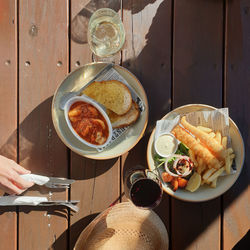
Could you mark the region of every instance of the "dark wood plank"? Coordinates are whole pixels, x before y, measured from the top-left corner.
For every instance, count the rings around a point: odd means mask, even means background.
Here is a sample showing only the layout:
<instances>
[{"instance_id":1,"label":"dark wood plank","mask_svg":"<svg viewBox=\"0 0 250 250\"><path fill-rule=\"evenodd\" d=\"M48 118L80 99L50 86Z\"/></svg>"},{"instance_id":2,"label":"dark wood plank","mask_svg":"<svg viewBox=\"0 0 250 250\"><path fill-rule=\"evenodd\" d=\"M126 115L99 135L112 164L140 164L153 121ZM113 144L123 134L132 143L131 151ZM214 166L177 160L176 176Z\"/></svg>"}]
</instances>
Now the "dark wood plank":
<instances>
[{"instance_id":1,"label":"dark wood plank","mask_svg":"<svg viewBox=\"0 0 250 250\"><path fill-rule=\"evenodd\" d=\"M171 1L142 1L124 1L123 6L123 20L126 32L126 42L122 52L123 66L127 68L137 76L145 90L148 98L150 110L149 115L149 126L147 132L148 134L155 125L156 120L159 119L167 113L170 109L171 101L170 102L171 94L171 7Z\"/></svg>"},{"instance_id":2,"label":"dark wood plank","mask_svg":"<svg viewBox=\"0 0 250 250\"><path fill-rule=\"evenodd\" d=\"M220 108L222 104L222 58L223 52L222 48L223 40L223 1L207 1L183 0L181 1L175 1L174 10L174 31L173 54L173 108L190 103L206 103ZM172 199L172 245L173 249L203 249L205 245L207 249L219 249L220 245L220 198L211 201L202 203L190 203Z\"/></svg>"},{"instance_id":3,"label":"dark wood plank","mask_svg":"<svg viewBox=\"0 0 250 250\"><path fill-rule=\"evenodd\" d=\"M177 106L189 103L200 103L212 105L218 107L222 106L222 54L223 22L223 1L204 1L206 0L197 1L193 0L189 1L182 0L175 3L174 24L174 87L174 106Z\"/></svg>"},{"instance_id":4,"label":"dark wood plank","mask_svg":"<svg viewBox=\"0 0 250 250\"><path fill-rule=\"evenodd\" d=\"M51 103L53 94L56 88L66 75L68 71L68 29L67 31L68 23L68 1L37 1L27 0L22 2L19 7L20 35L19 34L20 56L19 64L20 76L19 80L20 86L20 132L19 136L20 144L20 163L34 173L52 176L58 176L67 177L68 172L67 157L67 152L66 148L60 140L53 127L51 116ZM29 208L20 208L19 221L19 249L47 249L56 246L57 249L65 249L67 245L67 234L65 233L68 225L67 214L67 210L61 208L59 212L52 208L39 209ZM52 199L67 199L67 192L60 190L49 190L43 187L34 186L26 195L45 196Z\"/></svg>"},{"instance_id":5,"label":"dark wood plank","mask_svg":"<svg viewBox=\"0 0 250 250\"><path fill-rule=\"evenodd\" d=\"M224 249L231 249L238 243L243 242L243 238L249 230L250 220L249 197L250 197L249 186L250 173L249 172L250 160L249 153L250 149L249 132L249 128L250 120L249 116L250 108L250 87L250 70L249 66L250 62L250 1L227 1L226 38L226 50L225 87L225 105L229 107L231 117L239 127L243 137L245 145L245 161L242 172L239 178L232 188L223 196L224 213L223 228ZM245 245L241 249L250 247Z\"/></svg>"},{"instance_id":6,"label":"dark wood plank","mask_svg":"<svg viewBox=\"0 0 250 250\"><path fill-rule=\"evenodd\" d=\"M170 111L171 85L171 10L172 8L171 1L132 1L123 1L123 21L126 32L126 42L122 52L122 64L137 76L145 90L148 98L149 106L149 123L145 135L137 145L129 152L122 157L122 167L123 169L122 178L126 170L133 168L138 164L147 167L146 156L146 152L148 140L157 119L159 119L168 112ZM161 204L155 210L161 218L166 226L169 233L171 234L169 221L169 198L165 193ZM127 200L123 195L122 200Z\"/></svg>"},{"instance_id":7,"label":"dark wood plank","mask_svg":"<svg viewBox=\"0 0 250 250\"><path fill-rule=\"evenodd\" d=\"M17 135L16 131L17 127L17 77L16 67L17 61L16 54L17 34L16 5L16 1L0 1L0 28L1 32L0 41L0 52L1 56L0 71L0 122L1 126L0 133L0 154L17 161ZM0 237L0 249L16 249L17 243L17 223L16 208L4 207L0 207L0 223L2 226ZM0 191L0 195L4 195L2 191Z\"/></svg>"},{"instance_id":8,"label":"dark wood plank","mask_svg":"<svg viewBox=\"0 0 250 250\"><path fill-rule=\"evenodd\" d=\"M91 160L71 152L71 167L70 174L72 178L78 180L71 186L71 199L75 199L80 200L79 206L81 210L77 213L72 215L70 219L70 249L73 249L77 239L81 232L91 221L96 215L104 210L115 201L119 200L120 188L120 159L118 158L107 160ZM98 8L105 7L113 7L117 12L120 8L120 1L115 1L108 6L106 2L94 1L83 1L78 0L74 1L71 1L71 69L72 71L78 67L92 62L92 54L87 43L86 34L88 21L92 12ZM120 54L115 57L116 64L120 62Z\"/></svg>"}]
</instances>

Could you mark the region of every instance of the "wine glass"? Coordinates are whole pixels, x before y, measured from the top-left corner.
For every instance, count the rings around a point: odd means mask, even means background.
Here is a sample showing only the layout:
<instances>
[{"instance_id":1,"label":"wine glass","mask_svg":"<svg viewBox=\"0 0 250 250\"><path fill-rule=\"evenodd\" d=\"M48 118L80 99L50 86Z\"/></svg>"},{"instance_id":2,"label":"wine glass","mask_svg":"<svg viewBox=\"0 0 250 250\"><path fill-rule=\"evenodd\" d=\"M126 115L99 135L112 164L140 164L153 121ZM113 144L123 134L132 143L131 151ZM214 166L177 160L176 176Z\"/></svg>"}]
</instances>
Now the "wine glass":
<instances>
[{"instance_id":1,"label":"wine glass","mask_svg":"<svg viewBox=\"0 0 250 250\"><path fill-rule=\"evenodd\" d=\"M146 169L146 171L142 166L138 166L134 169L126 171L124 184L125 186L125 194L127 197L135 206L146 209L152 209L159 205L161 201L163 192L162 189L162 185L160 180L156 174Z\"/></svg>"},{"instance_id":2,"label":"wine glass","mask_svg":"<svg viewBox=\"0 0 250 250\"><path fill-rule=\"evenodd\" d=\"M88 43L95 57L100 58L107 58L112 56L119 52L123 46L125 41L125 33L123 24L120 17L118 13L111 9L107 8L101 8L94 12L91 17L89 21L88 30Z\"/></svg>"}]
</instances>

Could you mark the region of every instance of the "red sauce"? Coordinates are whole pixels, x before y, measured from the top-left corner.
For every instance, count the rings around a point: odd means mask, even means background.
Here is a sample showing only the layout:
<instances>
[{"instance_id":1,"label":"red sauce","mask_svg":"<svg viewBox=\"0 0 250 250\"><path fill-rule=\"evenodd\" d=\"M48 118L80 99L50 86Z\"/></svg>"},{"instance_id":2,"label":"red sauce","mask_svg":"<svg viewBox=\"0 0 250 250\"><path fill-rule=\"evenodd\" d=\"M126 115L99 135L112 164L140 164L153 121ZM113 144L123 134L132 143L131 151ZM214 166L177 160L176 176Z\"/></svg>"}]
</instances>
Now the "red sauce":
<instances>
[{"instance_id":1,"label":"red sauce","mask_svg":"<svg viewBox=\"0 0 250 250\"><path fill-rule=\"evenodd\" d=\"M101 145L105 143L106 142L109 135L109 131L107 123L105 119L101 113L92 105L88 103L82 101L78 101L71 106L69 111L68 113L69 119L73 128L78 135L85 140L90 143L96 145Z\"/></svg>"}]
</instances>

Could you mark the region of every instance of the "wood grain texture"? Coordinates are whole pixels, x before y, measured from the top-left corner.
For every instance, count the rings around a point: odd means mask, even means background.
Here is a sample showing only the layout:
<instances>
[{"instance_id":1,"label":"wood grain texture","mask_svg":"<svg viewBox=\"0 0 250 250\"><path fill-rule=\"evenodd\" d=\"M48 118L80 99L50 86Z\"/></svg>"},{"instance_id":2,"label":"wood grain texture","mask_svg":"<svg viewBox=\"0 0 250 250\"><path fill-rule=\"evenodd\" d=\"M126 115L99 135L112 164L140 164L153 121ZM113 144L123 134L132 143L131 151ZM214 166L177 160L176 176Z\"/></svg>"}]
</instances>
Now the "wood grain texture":
<instances>
[{"instance_id":1,"label":"wood grain texture","mask_svg":"<svg viewBox=\"0 0 250 250\"><path fill-rule=\"evenodd\" d=\"M56 88L67 74L68 70L68 32L67 28L68 12L68 2L59 0L55 1L37 1L27 0L20 3L19 16L19 35L20 57L19 64L20 76L19 80L20 98L20 103L19 107L20 111L20 132L19 136L20 144L20 163L34 173L50 176L56 176L67 177L68 172L67 157L67 151L65 147L58 137L53 127L51 116L51 103L53 94ZM47 210L39 209L21 208L19 218L19 249L47 249L57 244L58 249L66 249L67 243L67 237L62 237L60 241L57 240L67 229L68 223L66 210L61 208L60 212L56 212L59 208L50 208ZM49 190L43 187L35 186L26 193L30 195L46 196L50 199L67 199L67 193L63 190Z\"/></svg>"},{"instance_id":2,"label":"wood grain texture","mask_svg":"<svg viewBox=\"0 0 250 250\"><path fill-rule=\"evenodd\" d=\"M174 94L174 106L177 106L189 103L198 103L209 104L218 107L222 106L222 66L223 12L223 1L209 1L203 0L199 1L193 0L190 1L182 0L175 3L174 24L174 59Z\"/></svg>"},{"instance_id":3,"label":"wood grain texture","mask_svg":"<svg viewBox=\"0 0 250 250\"><path fill-rule=\"evenodd\" d=\"M0 133L0 154L17 161L17 135L16 131L17 127L17 75L16 68L17 62L16 53L17 31L16 8L16 1L0 1L0 28L1 32L0 41L0 53L1 57L0 68L0 122L1 126ZM0 237L0 250L9 249L16 249L17 243L17 223L16 208L6 207L0 207L0 223L2 227ZM0 195L4 195L2 191Z\"/></svg>"},{"instance_id":4,"label":"wood grain texture","mask_svg":"<svg viewBox=\"0 0 250 250\"><path fill-rule=\"evenodd\" d=\"M190 103L206 103L220 108L222 104L222 58L223 52L222 48L223 40L223 1L207 1L183 0L181 1L175 1L174 10L173 65L173 108ZM173 249L202 249L205 245L207 249L220 249L220 198L211 201L202 203L188 203L172 199L172 245Z\"/></svg>"},{"instance_id":5,"label":"wood grain texture","mask_svg":"<svg viewBox=\"0 0 250 250\"><path fill-rule=\"evenodd\" d=\"M156 120L159 119L170 110L171 100L171 25L171 1L161 1L163 0L153 1L141 0L139 1L124 1L123 6L123 20L126 32L126 43L122 53L123 65L136 75L141 82L146 92L148 98L150 110L149 115L149 125L147 131L150 132L155 125Z\"/></svg>"},{"instance_id":6,"label":"wood grain texture","mask_svg":"<svg viewBox=\"0 0 250 250\"><path fill-rule=\"evenodd\" d=\"M120 188L120 159L116 158L111 160L91 160L71 152L71 167L70 174L72 178L78 181L71 186L71 199L75 199L80 200L80 211L70 217L70 249L73 249L77 239L81 232L91 221L97 214L104 210L115 201L119 200ZM75 0L77 1L71 1L71 69L72 71L78 67L92 62L92 54L87 43L87 24L92 12L99 8L106 7L110 7L118 11L120 8L120 0L110 1L98 1L94 0L88 1ZM116 64L120 62L120 54L115 57Z\"/></svg>"},{"instance_id":7,"label":"wood grain texture","mask_svg":"<svg viewBox=\"0 0 250 250\"><path fill-rule=\"evenodd\" d=\"M237 244L244 244L242 238L245 236L249 229L250 223L250 194L249 185L250 175L249 171L250 163L249 153L250 149L249 131L250 117L249 119L250 103L249 96L250 98L250 70L249 66L250 62L250 1L227 1L226 38L226 49L225 53L226 57L225 72L225 105L229 107L230 111L230 115L241 131L245 145L245 161L241 175L234 185L224 196L224 219L223 223L224 249L231 249ZM246 245L241 245L241 249L250 247Z\"/></svg>"},{"instance_id":8,"label":"wood grain texture","mask_svg":"<svg viewBox=\"0 0 250 250\"><path fill-rule=\"evenodd\" d=\"M71 69L73 70L87 63L91 63L93 59L94 61L115 62L116 64L120 64L121 54L119 53L109 58L101 58L97 57L92 53L88 44L87 34L88 28L88 23L90 18L94 11L100 8L111 8L118 12L121 14L120 8L121 6L121 1L119 0L106 1L90 0L85 0L81 1L77 0L71 1L71 32L70 36L71 40Z\"/></svg>"},{"instance_id":9,"label":"wood grain texture","mask_svg":"<svg viewBox=\"0 0 250 250\"><path fill-rule=\"evenodd\" d=\"M92 14L92 8L90 8L88 4L91 1L87 0L82 1L80 0L73 0L75 1L71 1L71 13L70 28L71 26L70 43L71 48L70 52L71 70L72 71L81 66L87 63L93 62L92 61L92 53L89 47L87 40L87 33L88 23L89 19Z\"/></svg>"},{"instance_id":10,"label":"wood grain texture","mask_svg":"<svg viewBox=\"0 0 250 250\"><path fill-rule=\"evenodd\" d=\"M149 105L149 117L148 126L144 136L134 148L126 154L122 156L122 179L126 175L126 171L136 168L136 165L142 165L147 168L146 156L146 152L148 140L157 119L159 119L169 111L171 106L171 10L172 8L171 1L149 1L145 0L133 1L123 1L123 21L126 32L126 42L122 52L122 65L127 68L138 77L147 94ZM170 211L169 206L169 197L164 193L162 202L155 210L162 220L171 236L169 220ZM124 201L128 198L123 196L121 201ZM124 184L122 183L122 189Z\"/></svg>"},{"instance_id":11,"label":"wood grain texture","mask_svg":"<svg viewBox=\"0 0 250 250\"><path fill-rule=\"evenodd\" d=\"M236 183L223 197L203 203L191 203L179 201L164 194L162 202L155 210L167 227L170 238L170 249L221 249L230 249L243 242L250 225L249 202L249 158L248 153L250 149L249 133L250 59L250 0L227 0L223 1L189 0L168 1L162 0L64 0L27 0L19 1L19 10L16 1L0 1L0 52L1 56L0 65L0 153L16 160L19 151L21 164L35 173L47 175L70 177L76 179L69 193L59 190L50 190L36 186L24 194L46 196L53 199L79 199L80 212L76 213L69 212L63 208L20 208L18 223L15 208L11 207L0 208L0 223L2 228L0 236L0 249L72 249L80 233L97 214L116 202L128 200L123 194L123 172L139 164L146 166L146 149L149 136L157 120L174 108L187 103L204 103L219 107L224 105L230 108L230 115L239 127L244 139L246 156L242 173ZM94 161L69 152L57 136L53 127L50 110L53 93L68 72L92 61L92 54L87 43L86 35L88 19L93 11L102 7L110 7L119 12L123 18L126 34L126 42L122 52L115 59L116 63L120 63L136 75L144 87L148 97L150 110L149 125L144 137L133 149L121 157L104 161ZM225 44L223 44L223 2L226 2ZM225 47L225 64L223 69L223 47ZM16 133L18 118L20 135ZM18 63L17 58L17 46L20 50ZM17 27L17 11L19 15L19 26ZM67 158L70 154L70 170ZM172 15L173 17L173 37L172 33ZM17 80L17 62L19 73ZM18 98L18 82L20 98ZM220 210L224 210L222 218ZM171 44L173 38L173 52Z\"/></svg>"},{"instance_id":12,"label":"wood grain texture","mask_svg":"<svg viewBox=\"0 0 250 250\"><path fill-rule=\"evenodd\" d=\"M75 154L72 158L71 169L71 173L72 177L78 181L72 185L71 192L71 199L75 199L80 200L80 205L79 203L80 210L77 214L72 214L70 221L71 225L70 234L70 249L72 249L78 237L81 232L96 215L106 209L118 199L119 199L120 187L120 179L119 158L108 160L96 161L84 158Z\"/></svg>"}]
</instances>

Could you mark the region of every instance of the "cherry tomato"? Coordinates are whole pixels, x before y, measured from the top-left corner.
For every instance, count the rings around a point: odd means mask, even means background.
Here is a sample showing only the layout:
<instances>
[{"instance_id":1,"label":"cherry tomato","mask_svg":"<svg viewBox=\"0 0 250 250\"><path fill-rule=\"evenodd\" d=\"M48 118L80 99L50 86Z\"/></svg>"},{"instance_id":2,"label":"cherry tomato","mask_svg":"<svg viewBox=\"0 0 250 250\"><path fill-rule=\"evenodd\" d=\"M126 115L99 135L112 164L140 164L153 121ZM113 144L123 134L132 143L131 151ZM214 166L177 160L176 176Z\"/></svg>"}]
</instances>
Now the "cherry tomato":
<instances>
[{"instance_id":1,"label":"cherry tomato","mask_svg":"<svg viewBox=\"0 0 250 250\"><path fill-rule=\"evenodd\" d=\"M173 191L176 191L178 188L178 182L177 178L173 178L171 182L172 188L173 186Z\"/></svg>"},{"instance_id":2,"label":"cherry tomato","mask_svg":"<svg viewBox=\"0 0 250 250\"><path fill-rule=\"evenodd\" d=\"M178 180L178 185L180 188L184 188L187 184L188 181L186 179L179 177L178 176L177 182Z\"/></svg>"},{"instance_id":3,"label":"cherry tomato","mask_svg":"<svg viewBox=\"0 0 250 250\"><path fill-rule=\"evenodd\" d=\"M162 178L164 182L171 182L174 177L168 173L167 172L163 172L165 173L162 173Z\"/></svg>"}]
</instances>

